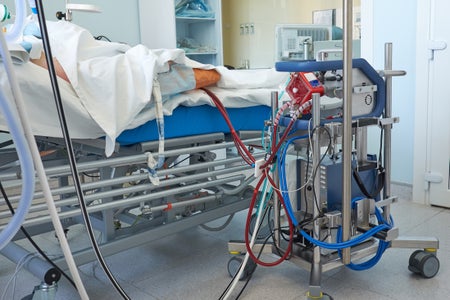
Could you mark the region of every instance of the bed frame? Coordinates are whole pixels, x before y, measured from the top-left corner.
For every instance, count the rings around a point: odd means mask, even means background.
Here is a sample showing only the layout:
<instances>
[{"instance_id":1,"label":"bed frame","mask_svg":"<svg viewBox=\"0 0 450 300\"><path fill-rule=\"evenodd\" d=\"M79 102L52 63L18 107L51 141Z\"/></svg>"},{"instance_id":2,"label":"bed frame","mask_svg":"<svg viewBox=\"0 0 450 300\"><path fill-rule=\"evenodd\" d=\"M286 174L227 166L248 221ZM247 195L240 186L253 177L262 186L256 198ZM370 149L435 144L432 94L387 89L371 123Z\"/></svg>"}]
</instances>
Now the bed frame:
<instances>
[{"instance_id":1,"label":"bed frame","mask_svg":"<svg viewBox=\"0 0 450 300\"><path fill-rule=\"evenodd\" d=\"M248 207L253 190L251 184L254 179L251 167L247 166L234 149L234 143L223 133L208 134L165 140L165 167L157 171L161 184L155 185L150 182L146 169L148 156L158 149L158 142L145 142L127 146L117 146L115 154L110 158L104 158L104 140L73 140L78 160L77 164L87 207L103 255L108 256L225 216L229 216ZM69 235L72 227L83 222L65 153L65 147L61 138L37 137L37 141L52 188L55 203L59 210L59 216ZM7 188L9 200L16 206L20 198L20 170L17 165L14 149L5 148L0 150L0 180ZM34 198L28 217L23 225L32 236L53 232L52 224L38 182ZM72 250L77 266L96 260L90 245L87 243ZM250 149L258 148L261 144L261 132L239 132L241 137ZM0 211L0 231L12 216L5 206ZM63 269L68 269L62 254L53 261ZM254 156L260 158L265 154L255 151ZM15 238L17 240L25 237L19 232ZM20 257L10 258L18 263ZM46 274L48 271L40 271L38 275Z\"/></svg>"}]
</instances>

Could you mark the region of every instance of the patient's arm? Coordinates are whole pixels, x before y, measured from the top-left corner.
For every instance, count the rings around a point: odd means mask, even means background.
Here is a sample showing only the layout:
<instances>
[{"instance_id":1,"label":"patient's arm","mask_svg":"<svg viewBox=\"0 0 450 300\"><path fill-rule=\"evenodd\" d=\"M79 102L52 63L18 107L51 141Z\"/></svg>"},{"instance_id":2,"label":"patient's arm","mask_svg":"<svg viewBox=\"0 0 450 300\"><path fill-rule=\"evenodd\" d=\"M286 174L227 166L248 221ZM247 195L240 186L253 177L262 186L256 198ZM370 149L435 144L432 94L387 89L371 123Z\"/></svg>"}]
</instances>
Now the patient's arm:
<instances>
[{"instance_id":1,"label":"patient's arm","mask_svg":"<svg viewBox=\"0 0 450 300\"><path fill-rule=\"evenodd\" d=\"M206 87L212 85L216 83L220 80L220 74L214 69L207 70L194 68L193 70L196 83L196 88Z\"/></svg>"},{"instance_id":2,"label":"patient's arm","mask_svg":"<svg viewBox=\"0 0 450 300\"><path fill-rule=\"evenodd\" d=\"M53 62L55 70L57 76L63 79L68 82L70 82L64 70L56 58L53 58ZM44 52L42 52L40 58L36 59L30 59L31 62L46 69L48 69L46 58Z\"/></svg>"},{"instance_id":3,"label":"patient's arm","mask_svg":"<svg viewBox=\"0 0 450 300\"><path fill-rule=\"evenodd\" d=\"M213 69L209 70L197 69L193 68L195 79L196 84L195 88L199 88L208 86L216 83L220 79L220 75L217 71ZM54 68L55 66L56 75L61 78L68 82L70 82L67 75L57 59L53 57ZM46 58L43 51L39 59L30 59L31 62L46 69L48 69Z\"/></svg>"}]
</instances>

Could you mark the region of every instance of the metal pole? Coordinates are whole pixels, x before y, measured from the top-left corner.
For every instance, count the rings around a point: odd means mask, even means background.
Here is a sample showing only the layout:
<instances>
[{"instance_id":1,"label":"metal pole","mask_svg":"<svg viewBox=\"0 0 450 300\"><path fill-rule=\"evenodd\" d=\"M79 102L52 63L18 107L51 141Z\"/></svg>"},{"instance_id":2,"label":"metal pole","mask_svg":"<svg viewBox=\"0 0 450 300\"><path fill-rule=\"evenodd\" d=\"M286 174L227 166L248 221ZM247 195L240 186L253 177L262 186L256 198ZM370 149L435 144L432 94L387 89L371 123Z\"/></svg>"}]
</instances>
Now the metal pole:
<instances>
[{"instance_id":1,"label":"metal pole","mask_svg":"<svg viewBox=\"0 0 450 300\"><path fill-rule=\"evenodd\" d=\"M384 130L384 157L385 179L383 193L384 200L391 196L391 141L392 137L391 133L392 125L387 125ZM385 76L386 94L386 100L384 116L386 118L392 118L392 76ZM385 64L384 68L386 72L392 70L392 43L385 43ZM390 212L390 207L386 206L384 209L384 217L388 219Z\"/></svg>"},{"instance_id":2,"label":"metal pole","mask_svg":"<svg viewBox=\"0 0 450 300\"><path fill-rule=\"evenodd\" d=\"M273 199L274 219L274 223L276 230L273 238L274 240L274 244L278 247L280 247L280 231L278 230L280 227L280 203L278 198L277 193L273 193ZM271 95L272 120L271 121L273 126L279 107L278 100L278 92L272 92ZM276 168L274 174L274 182L278 182L279 179L278 174L278 168ZM274 136L278 134L278 132L273 132Z\"/></svg>"},{"instance_id":3,"label":"metal pole","mask_svg":"<svg viewBox=\"0 0 450 300\"><path fill-rule=\"evenodd\" d=\"M344 57L343 68L344 94L343 134L343 164L342 168L343 172L342 176L343 180L342 193L342 237L343 241L349 240L351 236L351 175L352 170L351 166L352 154L352 28L353 24L352 20L353 10L353 0L344 0L343 7L344 33L343 53ZM342 250L342 260L344 264L349 264L351 260L350 257L350 247Z\"/></svg>"},{"instance_id":4,"label":"metal pole","mask_svg":"<svg viewBox=\"0 0 450 300\"><path fill-rule=\"evenodd\" d=\"M312 203L321 203L320 198L320 159L321 155L320 150L320 134L319 130L320 122L320 94L314 93L312 97L313 106L312 104L313 124L314 131L313 140L313 147L312 172L316 174L313 179L314 195ZM321 262L321 256L320 247L315 247L313 251L313 260L311 265L310 280L310 284L308 298L311 299L322 297L321 284L321 277L322 273ZM313 217L315 220L313 226L313 237L318 240L320 239L320 226L317 219L320 213L318 206L313 204Z\"/></svg>"}]
</instances>

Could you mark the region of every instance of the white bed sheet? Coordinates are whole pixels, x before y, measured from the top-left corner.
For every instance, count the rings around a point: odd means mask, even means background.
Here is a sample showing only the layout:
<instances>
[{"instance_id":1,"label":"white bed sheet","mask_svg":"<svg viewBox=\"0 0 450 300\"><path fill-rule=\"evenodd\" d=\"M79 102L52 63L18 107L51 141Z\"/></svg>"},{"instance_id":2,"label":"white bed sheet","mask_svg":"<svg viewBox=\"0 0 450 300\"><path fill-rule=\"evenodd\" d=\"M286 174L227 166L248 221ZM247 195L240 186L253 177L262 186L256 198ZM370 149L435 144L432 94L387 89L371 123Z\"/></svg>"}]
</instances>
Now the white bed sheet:
<instances>
[{"instance_id":1,"label":"white bed sheet","mask_svg":"<svg viewBox=\"0 0 450 300\"><path fill-rule=\"evenodd\" d=\"M95 138L105 135L106 143L106 155L112 154L116 137L124 130L136 127L154 118L152 95L153 82L158 75L169 70L170 63L184 64L189 67L210 69L215 66L201 64L189 59L181 49L149 49L143 45L132 46L118 43L99 41L94 38L89 31L73 23L64 21L54 22L48 21L47 25L53 56L60 62L71 84L59 79L60 91L64 104L72 138ZM225 107L241 107L264 104L270 105L270 92L279 87L288 75L269 70L246 70L230 71L223 67L216 67L221 74L221 79L213 90L224 103ZM17 76L28 108L28 113L36 135L61 136L60 130L47 71L28 62L21 65L16 65ZM178 105L192 105L213 104L204 91L190 91L171 98L164 103L164 113L169 116ZM0 73L1 88L11 97L6 76ZM6 130L5 126L0 123L0 128Z\"/></svg>"},{"instance_id":2,"label":"white bed sheet","mask_svg":"<svg viewBox=\"0 0 450 300\"><path fill-rule=\"evenodd\" d=\"M15 71L25 103L34 134L39 136L62 137L58 116L52 89L48 75L48 71L31 63L27 63L20 65L15 65ZM274 74L274 70L252 70L252 76L243 76L248 74L249 70L234 70L229 72L222 77L222 83L236 74L236 78L251 78L250 88L226 88L215 86L209 87L221 100L226 107L234 108L261 105L270 105L270 96L272 91L277 90L286 77L275 75L269 85L266 79ZM71 138L84 139L93 139L106 136L106 132L92 116L69 83L58 78L58 83ZM165 115L171 115L174 109L180 105L189 106L194 106L206 104L213 105L212 100L202 90L193 90L176 95L165 101L163 107ZM125 126L124 130L134 128L156 118L152 100ZM4 92L7 98L12 100L12 95L7 77L2 65L0 71L0 87ZM0 114L0 130L8 131L3 115ZM261 82L257 84L254 78L261 78ZM232 83L227 80L228 84L221 84L225 87ZM241 87L244 81L240 80ZM217 69L221 72L221 68Z\"/></svg>"}]
</instances>

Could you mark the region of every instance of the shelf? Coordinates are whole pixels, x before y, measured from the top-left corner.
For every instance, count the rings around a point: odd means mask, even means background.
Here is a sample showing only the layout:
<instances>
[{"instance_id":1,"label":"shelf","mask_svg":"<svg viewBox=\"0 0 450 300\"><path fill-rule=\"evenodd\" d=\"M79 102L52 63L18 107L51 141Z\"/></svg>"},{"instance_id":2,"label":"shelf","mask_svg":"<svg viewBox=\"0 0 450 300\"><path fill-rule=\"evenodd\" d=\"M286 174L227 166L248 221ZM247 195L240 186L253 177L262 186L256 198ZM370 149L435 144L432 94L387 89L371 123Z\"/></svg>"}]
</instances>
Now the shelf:
<instances>
[{"instance_id":1,"label":"shelf","mask_svg":"<svg viewBox=\"0 0 450 300\"><path fill-rule=\"evenodd\" d=\"M216 18L210 18L192 17L178 17L177 15L176 19L177 21L187 23L207 22L212 22L216 21Z\"/></svg>"},{"instance_id":2,"label":"shelf","mask_svg":"<svg viewBox=\"0 0 450 300\"><path fill-rule=\"evenodd\" d=\"M222 65L223 61L223 57L221 11L221 0L204 0L207 5L215 14L190 16L181 14L177 16L175 9L177 0L139 0L139 4L142 8L140 14L141 43L152 49L165 48L171 49L176 48L184 49L187 56L201 63L217 65ZM161 32L160 28L164 28L164 33Z\"/></svg>"},{"instance_id":3,"label":"shelf","mask_svg":"<svg viewBox=\"0 0 450 300\"><path fill-rule=\"evenodd\" d=\"M216 55L219 53L217 52L189 52L185 50L185 54L188 55Z\"/></svg>"}]
</instances>

